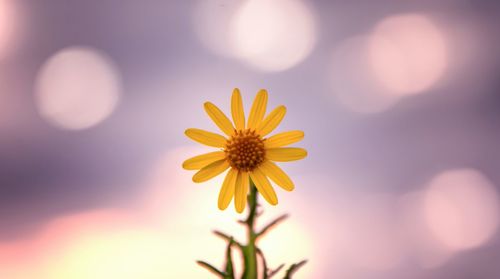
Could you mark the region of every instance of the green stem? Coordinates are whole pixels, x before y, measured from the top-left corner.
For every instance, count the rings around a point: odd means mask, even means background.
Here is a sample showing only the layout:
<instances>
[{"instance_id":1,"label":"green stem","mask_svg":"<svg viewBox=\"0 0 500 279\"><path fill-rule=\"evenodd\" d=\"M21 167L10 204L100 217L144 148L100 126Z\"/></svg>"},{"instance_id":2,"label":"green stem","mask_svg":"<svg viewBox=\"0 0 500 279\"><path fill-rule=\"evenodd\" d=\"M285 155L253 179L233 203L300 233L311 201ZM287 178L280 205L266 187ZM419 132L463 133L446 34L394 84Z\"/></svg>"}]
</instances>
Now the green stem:
<instances>
[{"instance_id":1,"label":"green stem","mask_svg":"<svg viewBox=\"0 0 500 279\"><path fill-rule=\"evenodd\" d=\"M250 194L248 198L249 208L250 210L247 218L245 222L247 227L248 243L245 250L246 266L244 277L246 279L257 279L257 250L255 242L257 237L257 232L255 232L255 222L257 210L257 190L252 180L250 180Z\"/></svg>"}]
</instances>

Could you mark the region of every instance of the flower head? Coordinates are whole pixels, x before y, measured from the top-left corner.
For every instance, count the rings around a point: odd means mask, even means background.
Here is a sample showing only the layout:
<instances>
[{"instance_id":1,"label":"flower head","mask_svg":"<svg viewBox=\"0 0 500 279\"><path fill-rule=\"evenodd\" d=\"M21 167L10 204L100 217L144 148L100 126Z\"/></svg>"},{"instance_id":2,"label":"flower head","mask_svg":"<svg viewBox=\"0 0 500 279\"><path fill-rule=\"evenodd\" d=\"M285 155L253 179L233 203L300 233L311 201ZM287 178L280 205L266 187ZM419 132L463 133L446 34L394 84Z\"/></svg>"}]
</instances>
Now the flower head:
<instances>
[{"instance_id":1,"label":"flower head","mask_svg":"<svg viewBox=\"0 0 500 279\"><path fill-rule=\"evenodd\" d=\"M220 174L229 169L223 182L218 199L218 207L222 210L226 209L234 195L234 204L237 212L242 213L246 205L246 199L249 189L250 179L267 202L275 206L279 201L269 179L282 188L291 192L294 188L293 182L283 170L274 163L298 160L306 157L307 153L305 149L300 148L284 147L303 139L304 133L298 130L279 133L270 137L264 138L279 125L286 112L285 106L278 106L265 117L268 95L266 90L260 90L256 96L246 124L241 95L237 87L233 92L231 102L231 113L234 125L218 107L208 101L204 105L205 111L226 136L198 129L186 129L185 134L193 140L206 145L219 148L219 150L194 157L187 160L183 163L183 168L189 170L199 170L193 177L193 181L197 183L204 182Z\"/></svg>"}]
</instances>

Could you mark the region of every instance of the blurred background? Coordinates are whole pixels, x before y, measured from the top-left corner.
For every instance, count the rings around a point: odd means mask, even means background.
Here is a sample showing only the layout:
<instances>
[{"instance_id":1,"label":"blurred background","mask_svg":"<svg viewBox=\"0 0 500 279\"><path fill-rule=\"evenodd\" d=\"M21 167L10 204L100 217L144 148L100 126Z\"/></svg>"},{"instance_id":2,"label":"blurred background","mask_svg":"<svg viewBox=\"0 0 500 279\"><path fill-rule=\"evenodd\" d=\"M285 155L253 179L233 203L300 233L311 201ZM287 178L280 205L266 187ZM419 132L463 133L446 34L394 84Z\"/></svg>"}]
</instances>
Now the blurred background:
<instances>
[{"instance_id":1,"label":"blurred background","mask_svg":"<svg viewBox=\"0 0 500 279\"><path fill-rule=\"evenodd\" d=\"M182 132L189 127L217 130L203 111L202 104L209 99L228 113L232 88L241 88L247 109L259 88L268 88L270 107L285 103L289 111L279 130L303 129L307 137L298 145L310 151L307 160L281 165L295 181L296 190L290 193L277 189L280 205L266 208L260 224L287 211L292 217L260 242L272 267L309 258L309 263L297 273L297 278L389 279L500 278L499 190L500 184L500 137L499 52L500 2L487 0L397 1L204 0L196 1L125 1L0 0L0 278L14 279L105 278L210 278L210 274L195 264L196 258L222 265L225 243L210 234L216 228L243 238L243 228L233 222L239 217L232 208L220 213L216 205L221 179L202 184L191 183L191 173L180 168L184 159L208 149L189 141Z\"/></svg>"}]
</instances>

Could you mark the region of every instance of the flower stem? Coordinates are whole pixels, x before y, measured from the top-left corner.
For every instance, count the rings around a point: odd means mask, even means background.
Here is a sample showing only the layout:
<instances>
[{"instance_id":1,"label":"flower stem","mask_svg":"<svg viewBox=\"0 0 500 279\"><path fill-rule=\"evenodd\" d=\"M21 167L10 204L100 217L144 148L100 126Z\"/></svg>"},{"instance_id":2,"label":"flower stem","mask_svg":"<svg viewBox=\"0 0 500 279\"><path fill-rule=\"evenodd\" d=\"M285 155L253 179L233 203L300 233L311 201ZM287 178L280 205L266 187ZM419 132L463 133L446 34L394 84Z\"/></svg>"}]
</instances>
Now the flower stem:
<instances>
[{"instance_id":1,"label":"flower stem","mask_svg":"<svg viewBox=\"0 0 500 279\"><path fill-rule=\"evenodd\" d=\"M236 240L231 236L219 231L214 231L215 234L228 242L226 253L226 264L224 269L220 270L206 262L202 261L196 261L199 265L210 271L222 279L233 279L235 278L231 253L232 246L238 249L242 254L244 262L244 269L241 279L258 279L258 257L260 257L262 266L261 269L262 274L261 278L266 279L270 278L277 274L284 267L284 263L274 269L268 268L265 258L262 252L256 245L257 240L264 236L271 229L288 217L286 214L279 217L265 226L257 233L255 229L255 222L262 212L257 212L258 202L258 192L256 186L250 178L250 192L247 197L249 210L247 218L238 222L246 226L247 230L248 242L244 244ZM284 279L290 279L302 266L306 264L307 260L302 261L291 265L286 272Z\"/></svg>"},{"instance_id":2,"label":"flower stem","mask_svg":"<svg viewBox=\"0 0 500 279\"><path fill-rule=\"evenodd\" d=\"M257 216L257 190L252 180L250 180L250 193L248 197L249 208L250 210L247 218L245 222L247 227L248 243L245 248L245 253L246 269L244 275L245 279L257 279L257 250L255 242L257 237L257 233L255 231L255 220Z\"/></svg>"}]
</instances>

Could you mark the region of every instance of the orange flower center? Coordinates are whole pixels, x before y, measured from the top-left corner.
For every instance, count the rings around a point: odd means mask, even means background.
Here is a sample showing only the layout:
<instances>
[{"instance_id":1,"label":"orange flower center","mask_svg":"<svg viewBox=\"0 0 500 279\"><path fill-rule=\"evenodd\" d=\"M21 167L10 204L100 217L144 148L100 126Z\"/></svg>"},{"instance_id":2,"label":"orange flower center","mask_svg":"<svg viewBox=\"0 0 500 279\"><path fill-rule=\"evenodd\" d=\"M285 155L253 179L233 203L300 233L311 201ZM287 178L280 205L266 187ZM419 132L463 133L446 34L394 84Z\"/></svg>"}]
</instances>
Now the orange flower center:
<instances>
[{"instance_id":1,"label":"orange flower center","mask_svg":"<svg viewBox=\"0 0 500 279\"><path fill-rule=\"evenodd\" d=\"M244 171L252 171L264 161L265 157L265 153L264 142L258 134L254 130L247 129L236 131L227 142L224 150L231 167Z\"/></svg>"}]
</instances>

